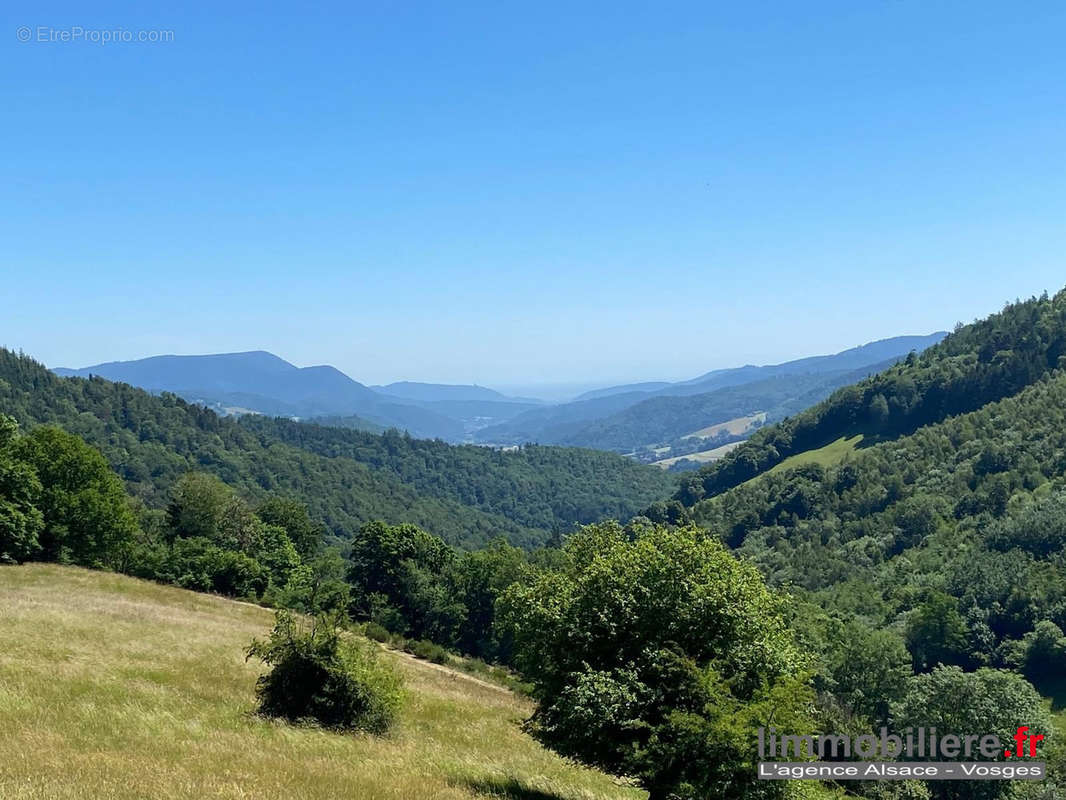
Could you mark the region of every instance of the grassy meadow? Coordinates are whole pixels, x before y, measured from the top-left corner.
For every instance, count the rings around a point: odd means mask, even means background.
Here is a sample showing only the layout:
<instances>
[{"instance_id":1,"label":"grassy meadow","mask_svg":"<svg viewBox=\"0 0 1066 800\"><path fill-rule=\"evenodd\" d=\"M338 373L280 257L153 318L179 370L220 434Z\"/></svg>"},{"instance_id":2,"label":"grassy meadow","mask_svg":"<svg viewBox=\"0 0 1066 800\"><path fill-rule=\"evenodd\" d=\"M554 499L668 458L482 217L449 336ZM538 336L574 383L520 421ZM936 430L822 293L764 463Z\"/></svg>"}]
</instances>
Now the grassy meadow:
<instances>
[{"instance_id":1,"label":"grassy meadow","mask_svg":"<svg viewBox=\"0 0 1066 800\"><path fill-rule=\"evenodd\" d=\"M863 445L864 438L863 434L857 434L852 436L839 438L822 447L798 453L785 459L769 470L767 474L774 474L808 464L816 464L826 467L834 466Z\"/></svg>"},{"instance_id":2,"label":"grassy meadow","mask_svg":"<svg viewBox=\"0 0 1066 800\"><path fill-rule=\"evenodd\" d=\"M552 755L519 730L519 722L531 710L528 700L460 674L390 652L407 679L408 697L397 730L386 738L337 733L269 721L255 715L254 687L261 665L243 659L250 639L267 634L274 618L267 609L111 574L50 565L0 566L0 798L7 800L106 800L205 798L409 800L413 798L512 798L519 800L638 800L646 794Z\"/></svg>"}]
</instances>

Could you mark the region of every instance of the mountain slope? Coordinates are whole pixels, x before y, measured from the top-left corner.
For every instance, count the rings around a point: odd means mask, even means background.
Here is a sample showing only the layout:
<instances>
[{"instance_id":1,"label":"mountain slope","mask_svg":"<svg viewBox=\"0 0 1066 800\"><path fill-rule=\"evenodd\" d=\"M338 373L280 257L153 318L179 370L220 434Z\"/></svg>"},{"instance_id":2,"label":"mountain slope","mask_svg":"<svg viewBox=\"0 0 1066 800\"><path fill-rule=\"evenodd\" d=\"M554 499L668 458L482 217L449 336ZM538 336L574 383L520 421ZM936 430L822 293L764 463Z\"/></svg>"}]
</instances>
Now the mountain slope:
<instances>
[{"instance_id":1,"label":"mountain slope","mask_svg":"<svg viewBox=\"0 0 1066 800\"><path fill-rule=\"evenodd\" d=\"M383 427L398 427L419 436L461 440L464 430L462 423L438 412L411 404L398 397L383 396L330 366L297 367L264 350L239 353L184 356L166 355L125 362L111 362L79 369L56 368L56 374L68 377L98 376L127 383L153 392L170 391L190 401L225 407L233 406L267 414L303 417L356 415Z\"/></svg>"},{"instance_id":2,"label":"mountain slope","mask_svg":"<svg viewBox=\"0 0 1066 800\"><path fill-rule=\"evenodd\" d=\"M557 406L529 411L501 424L487 427L477 433L478 441L507 444L535 441L546 444L569 444L629 452L643 447L659 445L700 428L735 417L780 407L788 409L782 415L807 407L794 403L809 392L813 403L833 389L857 378L862 369L881 368L888 361L941 340L947 334L937 333L926 336L901 336L868 344L833 355L811 357L776 365L743 367L713 371L692 380L671 384L639 384L587 393L579 400ZM725 393L687 402L671 402L662 398L708 395L739 386L749 386L746 404L738 401L742 393ZM650 404L628 415L625 411L646 403ZM656 387L646 392L639 387Z\"/></svg>"},{"instance_id":3,"label":"mountain slope","mask_svg":"<svg viewBox=\"0 0 1066 800\"><path fill-rule=\"evenodd\" d=\"M188 470L208 471L252 497L267 491L294 494L307 502L315 516L327 523L336 537L346 538L364 522L378 517L392 523L413 522L453 543L472 547L499 535L526 546L544 541L551 531L609 516L630 517L643 506L671 493L673 484L655 470L606 453L537 447L504 453L473 446L458 447L392 433L385 436L260 417L224 418L172 395L156 396L130 386L101 379L59 378L29 358L0 349L0 411L14 416L24 427L45 423L61 425L99 448L135 495L152 507L164 506L173 483Z\"/></svg>"},{"instance_id":4,"label":"mountain slope","mask_svg":"<svg viewBox=\"0 0 1066 800\"><path fill-rule=\"evenodd\" d=\"M811 642L833 637L838 620L849 620L902 637L915 670L924 673L941 663L971 671L984 666L1017 671L1050 698L1056 711L1066 707L1066 685L1062 681L1062 654L1066 649L1066 380L1066 291L1006 306L1002 313L957 330L939 345L838 393L800 415L763 429L716 464L687 479L677 497L696 521L757 565L771 583L788 587Z\"/></svg>"},{"instance_id":5,"label":"mountain slope","mask_svg":"<svg viewBox=\"0 0 1066 800\"><path fill-rule=\"evenodd\" d=\"M0 566L0 684L5 688L0 709L0 795L7 800L184 800L189 797L330 800L341 796L402 800L413 798L553 797L562 800L637 800L645 793L621 787L604 774L575 766L535 743L515 722L532 711L529 701L457 672L390 652L383 653L403 674L409 694L394 734L384 737L336 733L311 726L279 724L255 715L255 684L261 669L243 655L252 638L268 635L273 619L268 609L111 574L56 565Z\"/></svg>"},{"instance_id":6,"label":"mountain slope","mask_svg":"<svg viewBox=\"0 0 1066 800\"><path fill-rule=\"evenodd\" d=\"M649 443L670 443L696 430L764 411L767 422L774 422L804 409L825 398L839 387L853 383L892 364L893 360L858 369L822 373L778 375L695 395L659 396L648 399L605 418L594 421L563 441L569 445L627 452Z\"/></svg>"},{"instance_id":7,"label":"mountain slope","mask_svg":"<svg viewBox=\"0 0 1066 800\"><path fill-rule=\"evenodd\" d=\"M754 560L775 583L787 583L815 591L834 591L849 581L871 582L890 595L912 575L939 573L938 582L960 597L994 589L979 585L993 571L1005 568L1011 582L983 604L1001 620L1000 636L1024 634L1042 615L1066 627L1066 574L1061 569L1066 537L1058 522L1046 533L1034 512L1052 511L1060 523L1066 491L1066 373L1056 372L1016 395L880 444L839 448L831 458L817 458L837 444L800 454L791 469L775 469L695 505L692 512L700 523L726 537L732 545ZM1020 595L1008 597L1022 590L1037 594L1030 609Z\"/></svg>"},{"instance_id":8,"label":"mountain slope","mask_svg":"<svg viewBox=\"0 0 1066 800\"><path fill-rule=\"evenodd\" d=\"M839 438L860 435L891 439L953 415L972 411L986 404L1014 394L1048 374L1066 352L1066 290L1053 298L1043 297L1009 305L1001 313L961 328L924 352L859 383L840 389L820 404L784 422L756 433L749 441L718 462L687 479L680 496L687 500L717 494L767 471L791 455L822 446Z\"/></svg>"}]
</instances>

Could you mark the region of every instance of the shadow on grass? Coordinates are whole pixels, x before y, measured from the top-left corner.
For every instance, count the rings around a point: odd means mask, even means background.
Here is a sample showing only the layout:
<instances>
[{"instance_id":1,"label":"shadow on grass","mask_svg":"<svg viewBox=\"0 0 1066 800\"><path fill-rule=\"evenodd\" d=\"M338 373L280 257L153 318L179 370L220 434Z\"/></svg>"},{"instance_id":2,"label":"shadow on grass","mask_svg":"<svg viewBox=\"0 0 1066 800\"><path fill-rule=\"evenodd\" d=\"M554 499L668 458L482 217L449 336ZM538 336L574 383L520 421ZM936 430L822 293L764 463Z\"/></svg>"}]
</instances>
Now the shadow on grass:
<instances>
[{"instance_id":1,"label":"shadow on grass","mask_svg":"<svg viewBox=\"0 0 1066 800\"><path fill-rule=\"evenodd\" d=\"M489 798L499 798L503 800L565 800L560 795L529 787L522 782L514 778L493 778L466 781L466 786L477 795Z\"/></svg>"}]
</instances>

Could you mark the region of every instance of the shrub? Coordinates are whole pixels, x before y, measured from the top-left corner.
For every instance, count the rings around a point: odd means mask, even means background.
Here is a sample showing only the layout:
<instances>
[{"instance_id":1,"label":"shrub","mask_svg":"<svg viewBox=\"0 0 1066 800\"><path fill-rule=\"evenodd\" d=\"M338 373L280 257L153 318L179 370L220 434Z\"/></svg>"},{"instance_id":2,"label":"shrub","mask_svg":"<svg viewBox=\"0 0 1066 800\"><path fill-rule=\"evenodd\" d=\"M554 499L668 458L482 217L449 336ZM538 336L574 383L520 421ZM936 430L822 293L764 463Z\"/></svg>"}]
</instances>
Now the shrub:
<instances>
[{"instance_id":1,"label":"shrub","mask_svg":"<svg viewBox=\"0 0 1066 800\"><path fill-rule=\"evenodd\" d=\"M411 641L409 640L405 649L408 652L419 658L427 660L439 664L446 664L450 661L447 651L442 647L430 641L426 640Z\"/></svg>"},{"instance_id":2,"label":"shrub","mask_svg":"<svg viewBox=\"0 0 1066 800\"><path fill-rule=\"evenodd\" d=\"M302 623L291 613L279 611L271 637L266 641L255 640L248 649L247 658L257 657L273 668L258 680L257 689L261 713L294 721L311 719L326 727L365 731L377 734L385 733L394 722L402 701L402 683L397 673L381 659L374 647L342 636L335 619L320 617L309 623Z\"/></svg>"},{"instance_id":3,"label":"shrub","mask_svg":"<svg viewBox=\"0 0 1066 800\"><path fill-rule=\"evenodd\" d=\"M365 636L374 641L382 643L387 643L391 640L392 636L387 629L375 622L368 622L365 626Z\"/></svg>"}]
</instances>

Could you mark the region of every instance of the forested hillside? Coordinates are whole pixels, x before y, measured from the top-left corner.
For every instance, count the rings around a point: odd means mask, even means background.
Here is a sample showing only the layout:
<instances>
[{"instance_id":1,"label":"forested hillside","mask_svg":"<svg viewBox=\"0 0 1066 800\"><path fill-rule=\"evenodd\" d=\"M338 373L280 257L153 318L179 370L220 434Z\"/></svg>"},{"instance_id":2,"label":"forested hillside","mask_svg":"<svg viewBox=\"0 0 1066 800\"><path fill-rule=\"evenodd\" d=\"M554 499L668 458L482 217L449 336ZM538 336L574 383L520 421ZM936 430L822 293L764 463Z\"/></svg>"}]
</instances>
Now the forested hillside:
<instances>
[{"instance_id":1,"label":"forested hillside","mask_svg":"<svg viewBox=\"0 0 1066 800\"><path fill-rule=\"evenodd\" d=\"M702 428L757 413L766 413L771 422L796 413L825 398L836 389L882 369L911 352L919 352L942 339L945 334L937 333L926 336L902 336L862 345L833 355L815 356L773 365L740 367L713 371L691 380L674 383L647 383L609 388L588 393L569 403L527 411L499 424L487 426L475 433L479 441L503 444L534 442L611 450L626 453L655 449L657 453L641 461L694 452L691 447L678 446L677 439Z\"/></svg>"},{"instance_id":2,"label":"forested hillside","mask_svg":"<svg viewBox=\"0 0 1066 800\"><path fill-rule=\"evenodd\" d=\"M777 425L763 429L723 459L687 478L678 498L690 505L704 496L713 496L764 472L793 455L818 448L844 437L862 435L869 441L891 439L954 415L965 413L1016 393L1062 365L1059 361L1066 352L1066 290L1052 298L1045 296L1009 305L1000 313L966 326L962 326L937 345L855 385L844 387L821 403Z\"/></svg>"},{"instance_id":3,"label":"forested hillside","mask_svg":"<svg viewBox=\"0 0 1066 800\"><path fill-rule=\"evenodd\" d=\"M172 395L155 396L130 386L99 379L59 378L28 357L0 349L0 411L15 417L24 429L44 423L62 426L100 449L134 495L153 508L166 504L171 487L189 470L207 471L252 498L269 491L297 496L339 537L347 537L370 519L415 523L458 545L473 546L499 535L526 546L545 540L551 531L609 516L626 517L672 491L668 477L607 453L536 447L503 453L473 446L461 447L415 440L394 432L383 436L344 429L303 426L293 422L250 417L240 420L224 418Z\"/></svg>"},{"instance_id":4,"label":"forested hillside","mask_svg":"<svg viewBox=\"0 0 1066 800\"><path fill-rule=\"evenodd\" d=\"M1066 338L1066 294L1011 305L1000 315L957 331L942 347L846 388L813 410L766 429L739 450L766 457L743 482L734 467L704 472L666 503L667 476L610 454L539 446L506 452L259 417L226 420L169 394L159 397L107 380L59 379L28 358L0 352L2 409L22 421L0 420L0 560L42 559L98 567L307 612L345 613L374 638L446 662L444 647L518 668L538 702L527 729L552 750L639 782L656 797L752 796L758 785L751 744L768 720L794 730L898 731L921 724L1010 733L1022 721L1046 740L1050 792L1058 791L1063 760L1050 713L1066 705L1066 371L1057 368ZM899 800L1018 799L1009 784L990 782L981 796L965 784L905 786L855 796ZM547 528L607 513L628 516L637 497L646 507L626 525L606 521L525 551L500 540L464 553L437 537L471 546L500 533L526 546L547 540ZM318 518L346 540L342 552L323 550ZM131 506L112 467L148 508ZM811 797L838 796L838 786L811 786ZM710 491L720 473L737 484Z\"/></svg>"},{"instance_id":5,"label":"forested hillside","mask_svg":"<svg viewBox=\"0 0 1066 800\"><path fill-rule=\"evenodd\" d=\"M1066 652L1066 454L1066 372L1057 368L1066 346L1066 293L1010 305L1000 314L958 330L941 345L882 374L841 391L825 403L788 422L764 429L719 465L707 470L679 493L697 521L755 562L774 585L789 586L831 613L857 617L876 628L899 629L905 636L916 671L941 663L971 668L986 665L1018 669L1041 689L1062 699L1061 660ZM874 443L856 448L808 448L861 436Z\"/></svg>"},{"instance_id":6,"label":"forested hillside","mask_svg":"<svg viewBox=\"0 0 1066 800\"><path fill-rule=\"evenodd\" d=\"M589 423L576 433L562 439L567 445L628 452L643 443L670 444L698 429L756 413L765 413L767 422L774 422L803 410L823 399L839 387L853 383L894 363L895 359L859 369L819 373L774 376L701 394L653 397L609 416Z\"/></svg>"}]
</instances>

